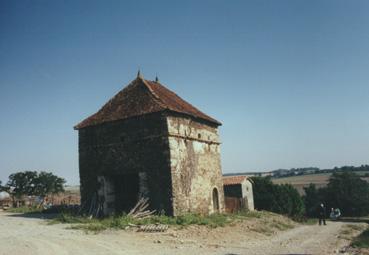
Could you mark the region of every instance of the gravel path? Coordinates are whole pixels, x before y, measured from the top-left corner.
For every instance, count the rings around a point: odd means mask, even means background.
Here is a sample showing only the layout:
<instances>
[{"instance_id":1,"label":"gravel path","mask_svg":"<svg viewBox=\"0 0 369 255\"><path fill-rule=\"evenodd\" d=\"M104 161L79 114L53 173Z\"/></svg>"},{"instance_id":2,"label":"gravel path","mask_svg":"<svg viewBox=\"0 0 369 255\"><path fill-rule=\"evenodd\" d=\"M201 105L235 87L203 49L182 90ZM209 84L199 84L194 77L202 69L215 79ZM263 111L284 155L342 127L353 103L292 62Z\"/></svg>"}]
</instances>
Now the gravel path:
<instances>
[{"instance_id":1,"label":"gravel path","mask_svg":"<svg viewBox=\"0 0 369 255\"><path fill-rule=\"evenodd\" d=\"M342 240L338 238L340 230L346 223L336 222L329 222L327 226L322 226L316 225L310 226L306 225L297 227L288 231L278 233L277 235L267 238L262 242L255 242L248 246L250 250L247 253L248 254L335 254L341 248L342 248L348 244L347 240ZM240 250L236 250L236 254L245 254L247 252Z\"/></svg>"},{"instance_id":2,"label":"gravel path","mask_svg":"<svg viewBox=\"0 0 369 255\"><path fill-rule=\"evenodd\" d=\"M171 230L166 233L151 234L147 233L139 233L131 231L108 231L98 234L87 234L82 231L66 229L66 225L59 224L53 225L47 225L47 221L42 219L21 217L1 212L0 213L0 255L10 255L31 255L35 254L40 255L53 254L57 255L100 254L144 254L157 255L219 254L223 255L228 254L331 254L346 245L348 241L338 238L341 228L348 223L334 222L329 222L327 226L301 226L269 236L263 235L259 233L251 232L246 228L229 227L214 230L202 228L197 235L196 228L189 230ZM191 233L187 236L181 233Z\"/></svg>"}]
</instances>

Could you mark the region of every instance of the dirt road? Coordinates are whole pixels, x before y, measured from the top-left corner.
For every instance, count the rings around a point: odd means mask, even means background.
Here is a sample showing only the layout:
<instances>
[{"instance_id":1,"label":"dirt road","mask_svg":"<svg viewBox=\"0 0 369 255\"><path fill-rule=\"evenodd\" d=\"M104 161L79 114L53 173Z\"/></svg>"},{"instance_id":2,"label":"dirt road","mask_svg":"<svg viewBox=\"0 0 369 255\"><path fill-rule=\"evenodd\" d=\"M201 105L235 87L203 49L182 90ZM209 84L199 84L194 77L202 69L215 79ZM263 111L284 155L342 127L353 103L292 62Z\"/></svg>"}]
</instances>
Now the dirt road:
<instances>
[{"instance_id":1,"label":"dirt road","mask_svg":"<svg viewBox=\"0 0 369 255\"><path fill-rule=\"evenodd\" d=\"M22 217L17 215L0 212L0 254L9 255L37 254L42 255L51 254L60 255L69 254L73 255L84 254L148 254L152 255L207 254L327 254L333 254L346 245L348 241L337 237L347 223L329 222L327 226L298 226L292 229L268 235L253 231L248 225L230 226L222 228L210 229L206 227L192 227L182 230L170 230L165 233L138 233L133 231L107 231L97 234L87 234L82 231L67 229L67 225L58 224L54 225L47 225L47 221L42 219Z\"/></svg>"}]
</instances>

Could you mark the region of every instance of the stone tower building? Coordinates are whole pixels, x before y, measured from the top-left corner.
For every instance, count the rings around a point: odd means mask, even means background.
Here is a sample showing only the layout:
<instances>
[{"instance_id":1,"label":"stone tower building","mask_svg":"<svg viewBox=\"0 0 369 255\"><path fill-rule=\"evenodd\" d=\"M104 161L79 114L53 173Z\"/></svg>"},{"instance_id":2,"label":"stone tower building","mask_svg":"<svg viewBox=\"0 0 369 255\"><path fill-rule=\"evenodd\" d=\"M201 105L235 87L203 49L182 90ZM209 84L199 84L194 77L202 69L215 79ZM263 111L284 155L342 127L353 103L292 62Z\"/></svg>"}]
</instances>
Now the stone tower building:
<instances>
[{"instance_id":1,"label":"stone tower building","mask_svg":"<svg viewBox=\"0 0 369 255\"><path fill-rule=\"evenodd\" d=\"M148 197L151 209L163 212L169 215L179 215L187 213L194 213L207 214L224 211L224 197L220 159L220 144L218 132L218 127L221 123L205 114L156 81L147 81L139 73L138 77L106 103L99 111L75 126L79 133L79 159L81 198L83 206L88 207L97 201L102 205L104 214L117 213L131 209L140 197Z\"/></svg>"}]
</instances>

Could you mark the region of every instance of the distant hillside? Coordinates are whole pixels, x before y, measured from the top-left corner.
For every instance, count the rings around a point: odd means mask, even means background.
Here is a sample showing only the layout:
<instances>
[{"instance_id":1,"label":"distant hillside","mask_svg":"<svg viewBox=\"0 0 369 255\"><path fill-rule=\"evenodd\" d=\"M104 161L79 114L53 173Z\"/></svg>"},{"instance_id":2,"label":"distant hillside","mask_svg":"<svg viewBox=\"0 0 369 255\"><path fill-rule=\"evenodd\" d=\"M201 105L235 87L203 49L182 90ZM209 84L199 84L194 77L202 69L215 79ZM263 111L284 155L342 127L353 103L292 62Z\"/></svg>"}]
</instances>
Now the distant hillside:
<instances>
[{"instance_id":1,"label":"distant hillside","mask_svg":"<svg viewBox=\"0 0 369 255\"><path fill-rule=\"evenodd\" d=\"M306 175L300 175L292 176L281 178L274 178L272 179L273 183L278 184L290 184L296 188L300 194L301 195L305 194L304 193L304 189L303 188L308 186L311 184L309 183L315 184L317 188L321 188L326 186L328 184L330 176L332 175L332 171L327 173L323 173ZM368 183L369 181L369 171L356 171L355 173L361 176L364 181L365 179Z\"/></svg>"}]
</instances>

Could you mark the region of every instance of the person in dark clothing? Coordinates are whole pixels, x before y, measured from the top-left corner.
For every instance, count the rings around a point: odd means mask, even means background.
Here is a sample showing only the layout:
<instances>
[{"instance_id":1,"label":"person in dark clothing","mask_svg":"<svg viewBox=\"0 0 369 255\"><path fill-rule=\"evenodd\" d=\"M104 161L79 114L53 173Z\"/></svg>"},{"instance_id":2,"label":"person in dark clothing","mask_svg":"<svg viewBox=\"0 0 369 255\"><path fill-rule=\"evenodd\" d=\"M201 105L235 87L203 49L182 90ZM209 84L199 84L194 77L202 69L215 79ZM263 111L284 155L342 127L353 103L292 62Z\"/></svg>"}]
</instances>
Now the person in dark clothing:
<instances>
[{"instance_id":1,"label":"person in dark clothing","mask_svg":"<svg viewBox=\"0 0 369 255\"><path fill-rule=\"evenodd\" d=\"M318 214L319 216L319 225L323 224L322 223L322 221L325 226L326 224L326 220L325 222L326 214L326 210L324 204L321 204L319 208Z\"/></svg>"}]
</instances>

